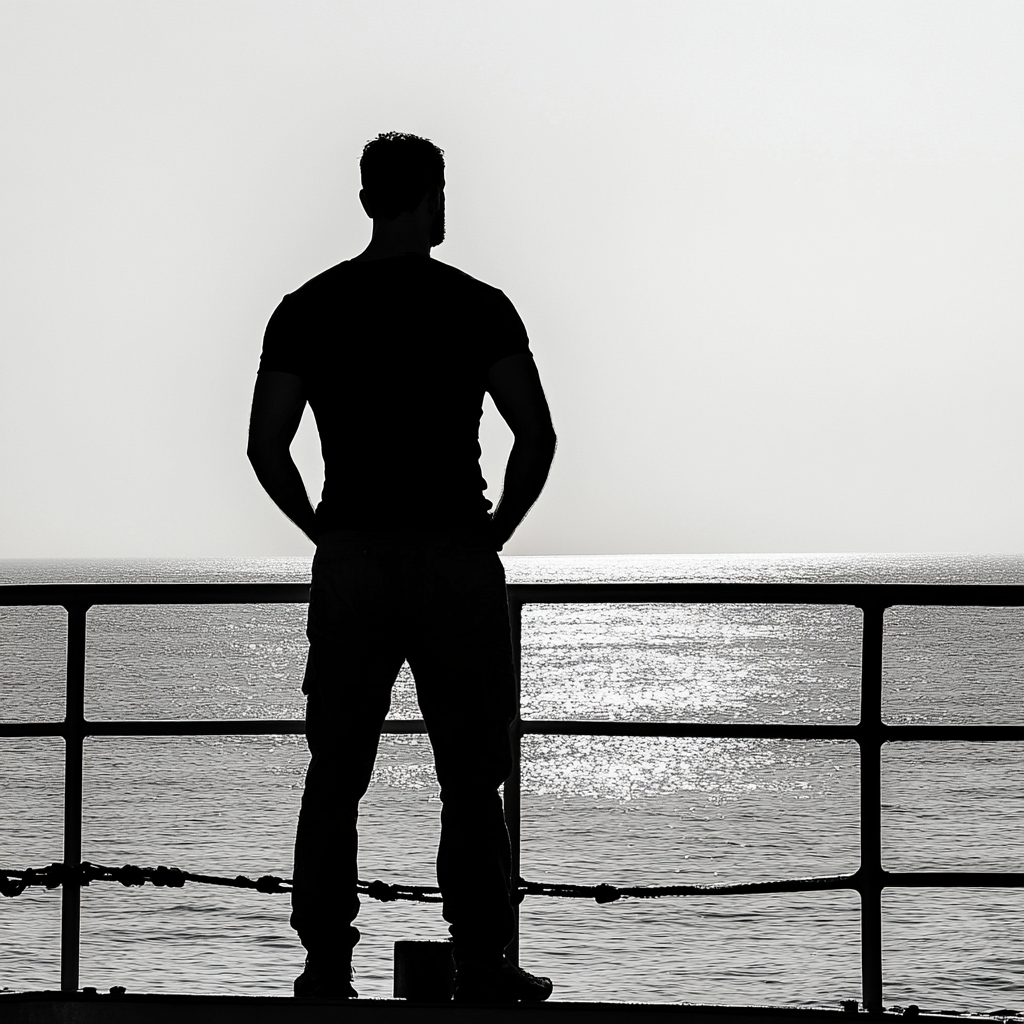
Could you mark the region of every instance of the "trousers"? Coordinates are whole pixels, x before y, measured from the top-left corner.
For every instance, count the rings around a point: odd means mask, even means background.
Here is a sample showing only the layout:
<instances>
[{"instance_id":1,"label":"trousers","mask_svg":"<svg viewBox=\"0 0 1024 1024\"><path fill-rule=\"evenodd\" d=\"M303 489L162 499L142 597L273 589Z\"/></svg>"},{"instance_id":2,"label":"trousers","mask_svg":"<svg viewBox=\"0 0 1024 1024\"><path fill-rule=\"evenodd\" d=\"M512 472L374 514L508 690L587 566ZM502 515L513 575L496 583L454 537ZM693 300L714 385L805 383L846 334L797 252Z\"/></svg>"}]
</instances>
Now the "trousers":
<instances>
[{"instance_id":1,"label":"trousers","mask_svg":"<svg viewBox=\"0 0 1024 1024\"><path fill-rule=\"evenodd\" d=\"M310 646L303 688L307 696L306 735L310 756L296 834L291 924L310 954L348 957L359 939L357 882L358 806L369 783L394 681L406 660L414 676L418 700L433 750L442 806L437 876L457 960L498 957L514 936L515 920L511 899L510 846L499 789L512 770L509 728L516 712L515 683L504 572L496 551L458 538L405 538L337 531L320 539L314 559L307 633Z\"/></svg>"}]
</instances>

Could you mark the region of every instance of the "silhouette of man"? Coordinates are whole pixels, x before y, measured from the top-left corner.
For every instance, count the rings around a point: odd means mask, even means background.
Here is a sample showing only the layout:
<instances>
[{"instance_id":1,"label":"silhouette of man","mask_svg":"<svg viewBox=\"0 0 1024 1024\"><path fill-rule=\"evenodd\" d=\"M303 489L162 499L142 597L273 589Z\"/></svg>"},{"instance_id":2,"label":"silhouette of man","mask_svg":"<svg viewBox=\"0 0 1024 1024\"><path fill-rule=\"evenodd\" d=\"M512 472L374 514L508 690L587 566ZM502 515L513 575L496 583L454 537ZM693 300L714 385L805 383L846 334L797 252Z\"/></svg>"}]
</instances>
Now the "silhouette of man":
<instances>
[{"instance_id":1,"label":"silhouette of man","mask_svg":"<svg viewBox=\"0 0 1024 1024\"><path fill-rule=\"evenodd\" d=\"M523 323L504 293L429 257L444 237L444 164L442 151L425 138L389 132L369 142L362 153L360 202L373 221L372 241L360 255L329 269L284 298L268 323L253 401L247 454L269 497L316 543L307 631L310 647L303 689L307 696L306 736L311 755L297 828L291 922L307 951L305 970L295 982L295 995L353 996L351 958L357 940L357 805L367 789L394 681L406 659L414 675L420 707L433 747L442 803L437 873L456 963L455 999L480 1002L542 1000L552 985L517 968L502 953L514 936L509 845L498 788L512 770L509 726L515 714L515 688L504 574L498 553L541 493L557 443ZM478 429L486 391L515 435L500 499L494 511L483 495ZM314 413L326 468L322 500L314 512L289 449L307 401Z\"/></svg>"}]
</instances>

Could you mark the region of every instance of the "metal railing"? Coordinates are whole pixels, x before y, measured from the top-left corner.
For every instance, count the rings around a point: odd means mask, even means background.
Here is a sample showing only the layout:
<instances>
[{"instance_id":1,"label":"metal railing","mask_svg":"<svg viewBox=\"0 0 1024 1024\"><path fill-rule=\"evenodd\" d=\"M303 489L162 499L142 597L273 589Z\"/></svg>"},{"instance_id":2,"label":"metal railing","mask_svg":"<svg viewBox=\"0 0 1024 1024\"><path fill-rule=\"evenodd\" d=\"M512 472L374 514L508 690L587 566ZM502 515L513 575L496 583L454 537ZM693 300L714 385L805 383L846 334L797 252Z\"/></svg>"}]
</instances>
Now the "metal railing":
<instances>
[{"instance_id":1,"label":"metal railing","mask_svg":"<svg viewBox=\"0 0 1024 1024\"><path fill-rule=\"evenodd\" d=\"M826 725L546 720L517 720L513 728L514 767L504 789L505 813L512 843L513 879L520 875L521 736L531 734L697 737L856 741L860 751L860 867L849 879L849 887L860 893L863 1003L869 1012L882 1011L882 890L887 887L1024 887L1024 872L889 872L881 866L881 747L891 741L1023 741L1024 726L888 725L882 720L882 670L884 611L892 606L1024 607L1024 586L985 585L732 583L648 584L512 584L508 591L517 680L521 663L522 607L527 604L603 603L770 604L855 606L863 611L860 721L855 725ZM63 606L68 614L65 721L59 722L0 723L0 737L59 736L65 740L64 865L81 864L83 749L86 736L303 734L304 722L293 718L198 721L88 721L84 713L87 612L94 605L202 605L306 603L310 589L305 584L241 583L237 584L57 584L0 586L0 606ZM80 886L65 884L62 891L61 990L79 990ZM386 720L384 733L425 733L422 720Z\"/></svg>"}]
</instances>

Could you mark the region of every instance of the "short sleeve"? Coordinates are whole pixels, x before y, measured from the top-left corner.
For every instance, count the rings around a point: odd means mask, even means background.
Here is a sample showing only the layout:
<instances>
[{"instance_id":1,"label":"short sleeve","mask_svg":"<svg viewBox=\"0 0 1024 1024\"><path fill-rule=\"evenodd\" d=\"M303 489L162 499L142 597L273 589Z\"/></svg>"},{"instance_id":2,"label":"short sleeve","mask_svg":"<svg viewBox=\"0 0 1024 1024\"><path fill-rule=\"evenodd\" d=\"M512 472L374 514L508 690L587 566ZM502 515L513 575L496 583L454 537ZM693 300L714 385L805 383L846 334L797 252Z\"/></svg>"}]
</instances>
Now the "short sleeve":
<instances>
[{"instance_id":1,"label":"short sleeve","mask_svg":"<svg viewBox=\"0 0 1024 1024\"><path fill-rule=\"evenodd\" d=\"M495 289L489 325L485 333L487 341L486 364L488 368L503 359L513 355L524 354L530 355L529 338L524 324L512 303L503 292Z\"/></svg>"},{"instance_id":2,"label":"short sleeve","mask_svg":"<svg viewBox=\"0 0 1024 1024\"><path fill-rule=\"evenodd\" d=\"M269 321L265 332L259 368L259 372L284 372L302 376L304 361L302 357L304 333L296 322L295 304L291 296L287 295L276 308Z\"/></svg>"}]
</instances>

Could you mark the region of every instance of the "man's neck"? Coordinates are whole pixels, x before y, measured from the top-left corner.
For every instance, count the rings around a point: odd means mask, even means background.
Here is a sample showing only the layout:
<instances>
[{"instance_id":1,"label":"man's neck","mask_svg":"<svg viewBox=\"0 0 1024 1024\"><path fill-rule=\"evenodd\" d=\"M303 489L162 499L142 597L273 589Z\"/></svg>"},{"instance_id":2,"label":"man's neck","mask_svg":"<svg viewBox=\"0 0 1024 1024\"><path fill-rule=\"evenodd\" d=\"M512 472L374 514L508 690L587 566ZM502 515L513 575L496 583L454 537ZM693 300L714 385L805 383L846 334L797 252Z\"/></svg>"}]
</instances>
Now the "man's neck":
<instances>
[{"instance_id":1,"label":"man's neck","mask_svg":"<svg viewBox=\"0 0 1024 1024\"><path fill-rule=\"evenodd\" d=\"M383 259L408 254L430 256L430 224L426 223L414 213L402 213L392 220L374 219L372 237L366 249L353 259L357 261L365 261Z\"/></svg>"}]
</instances>

